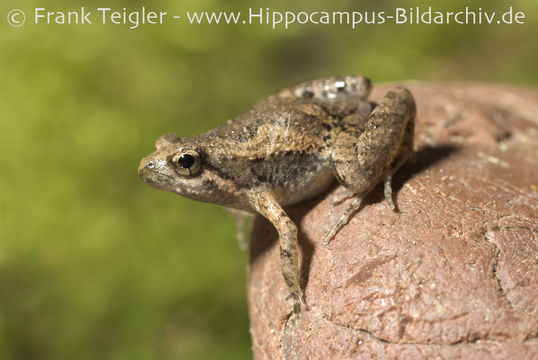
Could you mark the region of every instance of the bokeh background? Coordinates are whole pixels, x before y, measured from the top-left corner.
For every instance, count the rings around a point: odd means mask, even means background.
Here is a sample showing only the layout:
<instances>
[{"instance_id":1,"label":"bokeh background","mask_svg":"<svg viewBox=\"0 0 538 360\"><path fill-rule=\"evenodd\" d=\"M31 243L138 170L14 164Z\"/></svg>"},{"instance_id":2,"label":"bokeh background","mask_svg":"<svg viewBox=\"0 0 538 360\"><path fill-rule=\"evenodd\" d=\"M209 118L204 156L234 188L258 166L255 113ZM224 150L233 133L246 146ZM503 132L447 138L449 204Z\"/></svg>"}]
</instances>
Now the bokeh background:
<instances>
[{"instance_id":1,"label":"bokeh background","mask_svg":"<svg viewBox=\"0 0 538 360\"><path fill-rule=\"evenodd\" d=\"M187 136L209 130L247 109L263 97L295 82L330 74L364 73L376 83L412 79L428 81L479 81L531 86L538 85L538 49L536 44L538 4L535 0L503 1L316 1L233 1L204 0L111 1L92 4L69 1L2 0L0 12L0 359L251 359L245 289L247 257L236 245L234 223L219 206L199 203L152 189L141 182L136 173L139 160L152 151L155 139L167 131ZM21 8L30 17L35 6L64 11L103 6L136 9L143 5L168 12L239 10L262 7L274 10L376 10L431 5L440 10L458 10L467 5L489 11L506 11L509 6L526 13L526 25L364 25L354 30L346 26L296 25L287 30L273 30L269 25L189 25L180 22L131 30L120 25L34 25L30 18L22 28L10 28L5 18L11 8Z\"/></svg>"}]
</instances>

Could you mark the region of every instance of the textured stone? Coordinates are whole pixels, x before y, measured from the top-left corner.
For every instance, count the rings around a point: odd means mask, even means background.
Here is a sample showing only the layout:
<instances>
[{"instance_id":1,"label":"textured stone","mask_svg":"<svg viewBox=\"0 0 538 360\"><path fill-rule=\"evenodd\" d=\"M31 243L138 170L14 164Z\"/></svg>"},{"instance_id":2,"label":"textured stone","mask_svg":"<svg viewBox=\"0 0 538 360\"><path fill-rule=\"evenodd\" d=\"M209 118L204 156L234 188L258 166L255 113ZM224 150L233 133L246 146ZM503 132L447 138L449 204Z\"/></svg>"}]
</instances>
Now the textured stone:
<instances>
[{"instance_id":1,"label":"textured stone","mask_svg":"<svg viewBox=\"0 0 538 360\"><path fill-rule=\"evenodd\" d=\"M394 193L400 212L392 212L384 200L381 185L370 194L363 209L355 215L326 248L320 242L348 205L348 201L333 207L329 203L337 187L313 200L288 208L287 212L300 228L301 268L306 298L312 309L289 321L291 307L281 272L276 230L260 216L254 220L248 290L254 355L256 359L424 358L523 359L538 359L538 90L503 86L467 84L435 85L420 83L407 83L417 102L416 159L400 169L394 179ZM390 86L376 88L372 98L378 101Z\"/></svg>"}]
</instances>

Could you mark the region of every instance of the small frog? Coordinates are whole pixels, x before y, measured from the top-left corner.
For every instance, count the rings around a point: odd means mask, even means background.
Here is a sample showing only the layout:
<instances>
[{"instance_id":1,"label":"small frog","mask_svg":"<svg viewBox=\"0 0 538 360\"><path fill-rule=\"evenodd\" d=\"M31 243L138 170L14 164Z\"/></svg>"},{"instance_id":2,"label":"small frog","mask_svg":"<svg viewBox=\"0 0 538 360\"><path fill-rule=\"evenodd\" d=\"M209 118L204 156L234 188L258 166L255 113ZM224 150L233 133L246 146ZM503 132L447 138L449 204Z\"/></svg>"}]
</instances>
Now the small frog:
<instances>
[{"instance_id":1,"label":"small frog","mask_svg":"<svg viewBox=\"0 0 538 360\"><path fill-rule=\"evenodd\" d=\"M350 205L324 239L325 246L360 207L365 196L380 182L384 180L384 195L390 207L394 210L391 182L393 174L412 155L414 134L415 102L410 92L404 87L393 88L377 105L366 101L372 86L368 77L356 75L326 77L306 82L287 88L263 100L247 112L215 129L200 135L185 137L166 133L155 142L156 151L141 161L138 171L142 180L156 189L170 191L195 200L214 203L235 209L260 213L274 225L279 234L281 267L285 281L292 297L295 313L302 307L309 309L304 299L298 268L297 227L282 208L312 198L327 189L335 179L346 189L338 195L343 198L354 197Z\"/></svg>"}]
</instances>

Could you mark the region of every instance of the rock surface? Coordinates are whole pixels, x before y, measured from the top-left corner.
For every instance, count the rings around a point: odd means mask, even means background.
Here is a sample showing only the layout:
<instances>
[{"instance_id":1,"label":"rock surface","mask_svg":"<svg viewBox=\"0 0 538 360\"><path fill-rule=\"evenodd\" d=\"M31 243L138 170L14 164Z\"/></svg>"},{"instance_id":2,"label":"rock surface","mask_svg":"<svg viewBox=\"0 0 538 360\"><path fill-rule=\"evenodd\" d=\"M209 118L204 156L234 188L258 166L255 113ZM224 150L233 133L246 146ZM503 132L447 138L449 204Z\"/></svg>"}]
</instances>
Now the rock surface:
<instances>
[{"instance_id":1,"label":"rock surface","mask_svg":"<svg viewBox=\"0 0 538 360\"><path fill-rule=\"evenodd\" d=\"M289 208L287 212L300 228L301 268L306 298L312 309L301 313L297 319L290 321L290 302L280 268L277 234L271 225L259 216L254 220L248 290L254 359L442 358L505 359L538 359L538 90L492 85L462 84L438 85L419 83L407 83L417 102L416 161L405 164L394 178L394 194L400 213L391 211L384 200L382 187L378 187L366 200L366 204L337 235L326 249L320 241L350 202L331 207L330 200L336 189L315 199ZM372 99L377 102L391 86L386 85L375 89Z\"/></svg>"}]
</instances>

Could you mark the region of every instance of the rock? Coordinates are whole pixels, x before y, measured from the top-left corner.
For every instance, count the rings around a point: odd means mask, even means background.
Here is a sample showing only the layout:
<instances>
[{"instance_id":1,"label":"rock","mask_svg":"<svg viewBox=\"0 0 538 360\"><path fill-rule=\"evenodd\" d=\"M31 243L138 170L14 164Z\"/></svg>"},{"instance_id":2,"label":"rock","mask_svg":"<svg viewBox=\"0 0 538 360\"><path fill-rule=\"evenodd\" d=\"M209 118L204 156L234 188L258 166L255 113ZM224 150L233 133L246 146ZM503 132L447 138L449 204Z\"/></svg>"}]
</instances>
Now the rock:
<instances>
[{"instance_id":1,"label":"rock","mask_svg":"<svg viewBox=\"0 0 538 360\"><path fill-rule=\"evenodd\" d=\"M400 169L394 179L394 196L400 212L392 212L384 200L382 186L377 187L367 199L365 205L337 235L326 249L321 240L350 202L331 207L330 200L337 188L315 199L289 208L287 212L299 227L300 261L306 300L313 308L290 321L290 299L281 273L277 235L270 223L258 216L253 225L248 291L254 358L259 359L433 358L450 359L530 359L538 356L538 91L517 87L471 84L436 85L410 82L406 84L415 97L418 109L415 144L416 159ZM384 85L376 89L371 97L377 102L391 86Z\"/></svg>"}]
</instances>

